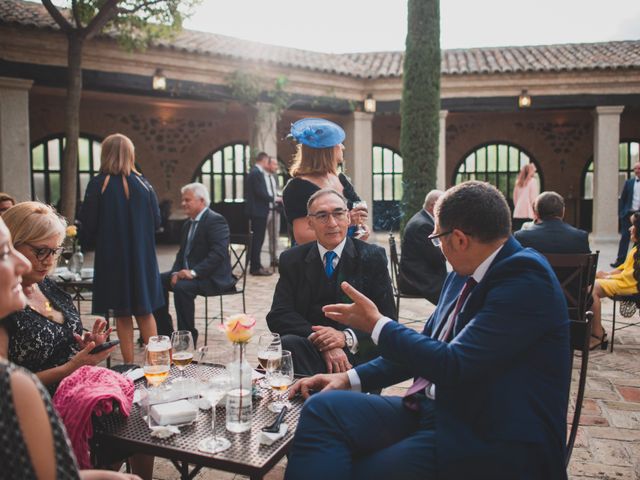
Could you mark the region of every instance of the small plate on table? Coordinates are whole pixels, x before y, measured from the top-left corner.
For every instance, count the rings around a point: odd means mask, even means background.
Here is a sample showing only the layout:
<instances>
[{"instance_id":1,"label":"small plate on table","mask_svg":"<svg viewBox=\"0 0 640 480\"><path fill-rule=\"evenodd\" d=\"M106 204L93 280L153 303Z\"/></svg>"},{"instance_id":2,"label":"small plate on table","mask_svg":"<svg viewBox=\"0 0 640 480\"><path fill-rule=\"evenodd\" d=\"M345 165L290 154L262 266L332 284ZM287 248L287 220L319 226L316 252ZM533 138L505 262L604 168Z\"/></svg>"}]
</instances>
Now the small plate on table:
<instances>
[{"instance_id":1,"label":"small plate on table","mask_svg":"<svg viewBox=\"0 0 640 480\"><path fill-rule=\"evenodd\" d=\"M81 271L81 278L84 279L89 279L93 278L94 274L94 269L92 268L82 268Z\"/></svg>"}]
</instances>

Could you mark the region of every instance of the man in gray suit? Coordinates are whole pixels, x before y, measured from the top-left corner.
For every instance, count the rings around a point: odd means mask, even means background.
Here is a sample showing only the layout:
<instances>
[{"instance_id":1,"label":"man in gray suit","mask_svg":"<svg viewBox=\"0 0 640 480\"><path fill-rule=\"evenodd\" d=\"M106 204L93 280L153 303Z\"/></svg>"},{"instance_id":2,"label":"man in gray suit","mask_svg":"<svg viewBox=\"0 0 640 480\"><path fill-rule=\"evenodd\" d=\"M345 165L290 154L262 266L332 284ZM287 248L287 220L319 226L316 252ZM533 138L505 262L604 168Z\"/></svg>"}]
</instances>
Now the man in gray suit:
<instances>
[{"instance_id":1,"label":"man in gray suit","mask_svg":"<svg viewBox=\"0 0 640 480\"><path fill-rule=\"evenodd\" d=\"M590 249L587 232L576 228L563 221L565 211L564 198L556 192L550 191L541 193L536 199L533 206L535 223L527 229L520 230L514 233L515 238L525 247L530 247L542 253L559 254L584 253L590 253Z\"/></svg>"},{"instance_id":2,"label":"man in gray suit","mask_svg":"<svg viewBox=\"0 0 640 480\"><path fill-rule=\"evenodd\" d=\"M232 274L229 253L230 233L226 218L208 208L210 203L209 194L205 186L200 183L192 183L181 188L183 210L189 218L183 226L180 247L171 271L162 273L161 278L165 293L165 306L154 313L159 335L170 335L173 330L173 323L168 311L168 291L172 290L174 294L174 301L177 317L178 329L191 331L195 346L197 342L198 332L194 323L194 302L197 295L211 295L233 289L236 281Z\"/></svg>"}]
</instances>

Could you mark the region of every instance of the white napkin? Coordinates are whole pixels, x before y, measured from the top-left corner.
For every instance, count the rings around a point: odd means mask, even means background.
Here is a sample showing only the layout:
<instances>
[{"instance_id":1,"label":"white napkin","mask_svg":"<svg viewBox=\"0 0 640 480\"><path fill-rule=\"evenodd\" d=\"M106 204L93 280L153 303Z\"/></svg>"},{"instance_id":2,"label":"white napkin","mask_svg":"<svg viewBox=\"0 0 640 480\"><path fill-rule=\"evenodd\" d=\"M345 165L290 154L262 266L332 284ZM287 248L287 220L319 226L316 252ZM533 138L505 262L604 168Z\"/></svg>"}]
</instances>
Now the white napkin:
<instances>
[{"instance_id":1,"label":"white napkin","mask_svg":"<svg viewBox=\"0 0 640 480\"><path fill-rule=\"evenodd\" d=\"M150 436L160 438L162 439L167 438L175 434L179 434L181 432L177 426L169 425L164 426L156 426L150 427L151 432Z\"/></svg>"},{"instance_id":2,"label":"white napkin","mask_svg":"<svg viewBox=\"0 0 640 480\"><path fill-rule=\"evenodd\" d=\"M259 444L270 445L282 438L286 435L289 426L285 423L280 424L280 429L278 433L270 433L261 431L259 437Z\"/></svg>"}]
</instances>

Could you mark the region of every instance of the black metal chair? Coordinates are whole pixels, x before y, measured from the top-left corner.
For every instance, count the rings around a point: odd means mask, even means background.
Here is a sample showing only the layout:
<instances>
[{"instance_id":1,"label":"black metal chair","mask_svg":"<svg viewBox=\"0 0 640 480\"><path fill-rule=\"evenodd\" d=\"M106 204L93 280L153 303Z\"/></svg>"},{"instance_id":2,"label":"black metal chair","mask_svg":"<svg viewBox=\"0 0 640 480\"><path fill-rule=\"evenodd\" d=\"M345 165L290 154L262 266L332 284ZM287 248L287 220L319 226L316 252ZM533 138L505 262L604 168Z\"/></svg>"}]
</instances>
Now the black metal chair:
<instances>
[{"instance_id":1,"label":"black metal chair","mask_svg":"<svg viewBox=\"0 0 640 480\"><path fill-rule=\"evenodd\" d=\"M599 251L587 254L544 254L556 274L560 283L567 302L569 318L573 320L585 321L585 313L590 307L592 303L592 294L597 266Z\"/></svg>"},{"instance_id":2,"label":"black metal chair","mask_svg":"<svg viewBox=\"0 0 640 480\"><path fill-rule=\"evenodd\" d=\"M574 410L567 442L566 453L566 466L568 466L574 445L579 425L582 406L584 398L590 348L589 350L593 315L592 311L587 311L583 316L585 320L570 320L571 363L571 376L573 373L573 362L576 352L581 352L580 367L580 375L578 381Z\"/></svg>"},{"instance_id":3,"label":"black metal chair","mask_svg":"<svg viewBox=\"0 0 640 480\"><path fill-rule=\"evenodd\" d=\"M616 295L612 297L613 303L612 326L610 344L610 352L613 352L614 344L615 331L624 329L630 327L640 325L640 320L635 322L617 322L622 326L616 327L616 306L619 301L620 305L620 315L626 318L631 318L636 312L640 306L640 294L626 296Z\"/></svg>"},{"instance_id":4,"label":"black metal chair","mask_svg":"<svg viewBox=\"0 0 640 480\"><path fill-rule=\"evenodd\" d=\"M400 299L403 298L424 299L424 296L402 293L400 290L398 285L399 269L400 262L395 239L393 233L389 232L389 243L392 286L394 296L396 299L396 311L399 319L400 316L399 311Z\"/></svg>"},{"instance_id":5,"label":"black metal chair","mask_svg":"<svg viewBox=\"0 0 640 480\"><path fill-rule=\"evenodd\" d=\"M209 324L218 317L221 324L224 318L223 301L223 296L236 295L242 295L243 312L246 313L246 303L245 294L246 280L251 250L252 234L231 234L230 239L229 252L232 272L237 280L236 284L234 289L226 292L218 293L209 296L205 296L205 326L204 345L207 345ZM219 296L220 308L220 314L209 318L209 298Z\"/></svg>"}]
</instances>

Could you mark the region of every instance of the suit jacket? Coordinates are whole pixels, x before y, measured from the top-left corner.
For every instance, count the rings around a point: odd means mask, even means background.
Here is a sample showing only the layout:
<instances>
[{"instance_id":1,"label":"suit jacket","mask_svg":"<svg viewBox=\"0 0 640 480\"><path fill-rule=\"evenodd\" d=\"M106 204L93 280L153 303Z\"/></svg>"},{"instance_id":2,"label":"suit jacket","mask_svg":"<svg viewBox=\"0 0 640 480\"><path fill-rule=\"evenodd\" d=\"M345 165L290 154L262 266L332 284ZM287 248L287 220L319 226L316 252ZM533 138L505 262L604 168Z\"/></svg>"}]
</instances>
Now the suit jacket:
<instances>
[{"instance_id":1,"label":"suit jacket","mask_svg":"<svg viewBox=\"0 0 640 480\"><path fill-rule=\"evenodd\" d=\"M514 237L525 247L530 247L542 253L564 254L579 253L591 253L587 232L576 228L559 219L548 219L536 224L525 230L520 230L514 233Z\"/></svg>"},{"instance_id":2,"label":"suit jacket","mask_svg":"<svg viewBox=\"0 0 640 480\"><path fill-rule=\"evenodd\" d=\"M398 283L399 290L403 293L418 295L422 295L433 304L437 304L444 281L447 275L446 266L446 261L440 249L434 245L427 237L434 232L434 221L424 209L414 215L406 225L402 242Z\"/></svg>"},{"instance_id":3,"label":"suit jacket","mask_svg":"<svg viewBox=\"0 0 640 480\"><path fill-rule=\"evenodd\" d=\"M618 213L620 221L619 226L620 231L627 229L630 225L628 218L633 211L632 207L634 188L636 178L634 177L625 181L621 195L619 199L619 209Z\"/></svg>"},{"instance_id":4,"label":"suit jacket","mask_svg":"<svg viewBox=\"0 0 640 480\"><path fill-rule=\"evenodd\" d=\"M270 204L275 200L269 193L265 182L265 178L263 172L258 167L254 165L246 176L245 183L245 213L250 217L256 217L265 218L268 216Z\"/></svg>"},{"instance_id":5,"label":"suit jacket","mask_svg":"<svg viewBox=\"0 0 640 480\"><path fill-rule=\"evenodd\" d=\"M187 236L191 225L188 221L183 225L179 250L172 268L173 273L184 268L184 259L186 255L190 269L194 270L197 275L196 280L201 290L206 293L211 293L229 290L234 287L236 280L232 274L229 253L229 240L230 236L228 224L224 217L208 208L206 208L195 231L190 250L186 253Z\"/></svg>"},{"instance_id":6,"label":"suit jacket","mask_svg":"<svg viewBox=\"0 0 640 480\"><path fill-rule=\"evenodd\" d=\"M280 277L277 284L271 309L267 316L267 322L270 330L284 335L289 334L307 337L313 332L311 328L313 324L308 320L312 304L317 297L320 283L324 278L324 266L317 247L317 242L310 242L282 252L279 262ZM340 288L340 282L347 281L373 301L384 315L395 319L395 304L387 266L386 254L383 248L355 239L348 238L338 264L339 270L336 286L335 302L352 303ZM375 356L374 347L369 334L354 329L359 343L358 353L365 358ZM338 330L345 330L344 325L324 317L320 325L330 326Z\"/></svg>"},{"instance_id":7,"label":"suit jacket","mask_svg":"<svg viewBox=\"0 0 640 480\"><path fill-rule=\"evenodd\" d=\"M421 334L394 322L388 322L381 331L378 346L381 356L356 368L365 391L393 384L413 376L420 376L432 380L436 386L436 441L438 478L450 479L471 478L532 478L526 469L535 462L549 471L543 478L566 479L564 464L570 365L569 326L566 303L555 274L543 257L532 249L524 249L511 237L495 258L486 274L470 294L456 321L453 340L448 344L429 338L450 313L467 278L452 272L446 280L439 304ZM508 469L500 445L522 446L523 460L513 462Z\"/></svg>"}]
</instances>

